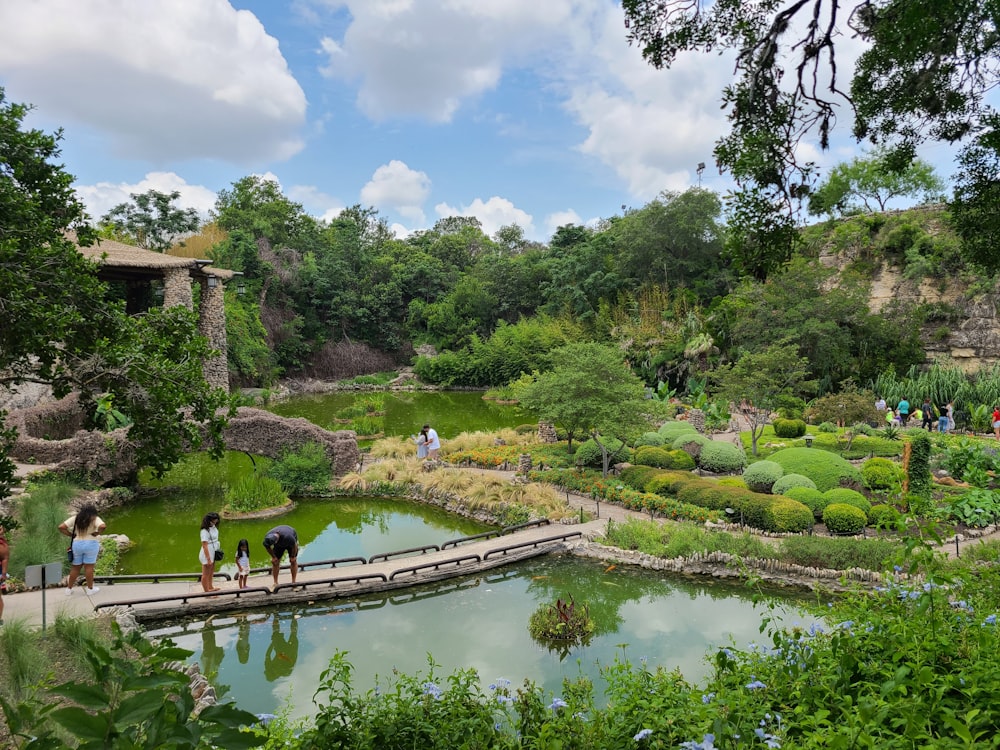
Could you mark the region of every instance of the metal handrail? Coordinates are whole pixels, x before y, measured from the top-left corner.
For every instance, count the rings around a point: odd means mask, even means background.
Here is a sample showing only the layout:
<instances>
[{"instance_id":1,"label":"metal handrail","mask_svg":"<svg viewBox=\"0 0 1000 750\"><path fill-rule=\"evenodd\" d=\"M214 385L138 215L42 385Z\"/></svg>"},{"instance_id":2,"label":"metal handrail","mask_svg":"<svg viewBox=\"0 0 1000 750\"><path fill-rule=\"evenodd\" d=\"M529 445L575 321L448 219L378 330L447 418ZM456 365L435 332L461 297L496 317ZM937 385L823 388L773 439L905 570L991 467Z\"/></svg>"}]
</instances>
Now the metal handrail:
<instances>
[{"instance_id":1,"label":"metal handrail","mask_svg":"<svg viewBox=\"0 0 1000 750\"><path fill-rule=\"evenodd\" d=\"M388 581L384 573L366 573L355 576L351 576L304 581L291 582L279 584L272 589L270 593L278 593L279 591L299 589L303 590L309 587L324 585L332 587L338 583L350 582L359 583L363 580L379 580L383 582Z\"/></svg>"},{"instance_id":2,"label":"metal handrail","mask_svg":"<svg viewBox=\"0 0 1000 750\"><path fill-rule=\"evenodd\" d=\"M440 546L432 544L396 551L374 555L368 558L368 563L372 564L377 560L388 561L391 557L407 555L418 552L425 555L428 551L440 552Z\"/></svg>"},{"instance_id":3,"label":"metal handrail","mask_svg":"<svg viewBox=\"0 0 1000 750\"><path fill-rule=\"evenodd\" d=\"M482 539L487 539L504 535L504 530L498 529L447 541L439 545L442 551L452 547L456 547L461 544Z\"/></svg>"},{"instance_id":4,"label":"metal handrail","mask_svg":"<svg viewBox=\"0 0 1000 750\"><path fill-rule=\"evenodd\" d=\"M482 558L477 554L473 554L455 558L450 558L446 560L426 563L421 565L399 569L393 572L389 577L390 581L395 580L397 576L408 573L414 574L422 570L429 569L438 570L445 565L455 565L460 566L464 562L481 562Z\"/></svg>"},{"instance_id":5,"label":"metal handrail","mask_svg":"<svg viewBox=\"0 0 1000 750\"><path fill-rule=\"evenodd\" d=\"M531 547L536 547L542 544L564 541L571 538L578 537L582 537L582 532L568 532L563 534L536 540L529 541L507 546L503 548L489 551L482 556L484 561L495 555L505 555L511 551Z\"/></svg>"},{"instance_id":6,"label":"metal handrail","mask_svg":"<svg viewBox=\"0 0 1000 750\"><path fill-rule=\"evenodd\" d=\"M158 574L141 574L107 575L106 576L96 575L94 577L95 582L100 582L108 585L112 585L117 582L140 581L149 581L153 583L158 583L162 580L201 580L201 573L160 573ZM231 581L233 577L229 574L220 572L214 573L213 578L220 578L226 581ZM265 570L270 571L270 567Z\"/></svg>"},{"instance_id":7,"label":"metal handrail","mask_svg":"<svg viewBox=\"0 0 1000 750\"><path fill-rule=\"evenodd\" d=\"M338 564L346 564L354 562L362 564L367 564L367 560L363 557L350 557L346 558L340 558L307 562L298 564L299 570L304 570L308 568L323 567L329 566L331 568L336 568ZM270 568L265 569L270 571Z\"/></svg>"},{"instance_id":8,"label":"metal handrail","mask_svg":"<svg viewBox=\"0 0 1000 750\"><path fill-rule=\"evenodd\" d=\"M234 595L238 598L243 595L256 594L271 595L271 589L264 587L251 587L242 589L225 589L213 592L189 592L189 593L122 601L98 603L94 605L94 610L117 606L130 606L138 604L163 603L178 600L185 604L190 600L198 599L215 598L223 596Z\"/></svg>"}]
</instances>

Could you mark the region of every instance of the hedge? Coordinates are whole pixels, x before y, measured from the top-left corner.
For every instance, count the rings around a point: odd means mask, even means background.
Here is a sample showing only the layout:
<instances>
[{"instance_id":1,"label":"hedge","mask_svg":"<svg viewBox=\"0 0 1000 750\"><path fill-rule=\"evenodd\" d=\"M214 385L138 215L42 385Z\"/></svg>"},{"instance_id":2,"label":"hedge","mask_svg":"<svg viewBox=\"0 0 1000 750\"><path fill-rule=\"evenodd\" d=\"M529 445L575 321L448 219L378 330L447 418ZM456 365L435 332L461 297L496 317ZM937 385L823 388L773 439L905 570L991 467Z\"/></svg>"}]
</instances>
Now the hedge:
<instances>
[{"instance_id":1,"label":"hedge","mask_svg":"<svg viewBox=\"0 0 1000 750\"><path fill-rule=\"evenodd\" d=\"M814 516L812 511L802 503L790 498L776 495L772 496L767 508L766 517L767 530L775 532L786 533L807 531L814 526Z\"/></svg>"},{"instance_id":2,"label":"hedge","mask_svg":"<svg viewBox=\"0 0 1000 750\"><path fill-rule=\"evenodd\" d=\"M751 490L757 492L770 493L774 484L784 473L783 467L779 464L766 460L761 460L749 465L743 472L742 477L747 487Z\"/></svg>"},{"instance_id":3,"label":"hedge","mask_svg":"<svg viewBox=\"0 0 1000 750\"><path fill-rule=\"evenodd\" d=\"M668 421L659 427L658 432L666 442L671 442L679 436L688 433L698 434L696 429L692 425L685 421Z\"/></svg>"},{"instance_id":4,"label":"hedge","mask_svg":"<svg viewBox=\"0 0 1000 750\"><path fill-rule=\"evenodd\" d=\"M821 520L823 511L829 503L824 494L817 489L805 487L791 487L780 494L784 495L798 501L805 505L813 512L814 516L817 520Z\"/></svg>"},{"instance_id":5,"label":"hedge","mask_svg":"<svg viewBox=\"0 0 1000 750\"><path fill-rule=\"evenodd\" d=\"M771 489L772 494L779 495L787 495L787 490L796 487L804 487L812 489L816 489L815 483L810 479L802 474L787 474L779 478L774 484Z\"/></svg>"},{"instance_id":6,"label":"hedge","mask_svg":"<svg viewBox=\"0 0 1000 750\"><path fill-rule=\"evenodd\" d=\"M657 432L645 432L635 442L635 448L638 448L642 446L652 446L661 447L666 443L664 437Z\"/></svg>"},{"instance_id":7,"label":"hedge","mask_svg":"<svg viewBox=\"0 0 1000 750\"><path fill-rule=\"evenodd\" d=\"M575 463L579 465L598 468L602 467L602 452L600 447L594 439L591 438L579 445L574 455ZM602 440L610 453L610 465L631 461L631 450L620 439L608 437Z\"/></svg>"},{"instance_id":8,"label":"hedge","mask_svg":"<svg viewBox=\"0 0 1000 750\"><path fill-rule=\"evenodd\" d=\"M823 512L823 521L829 531L836 534L858 534L863 530L866 524L866 513L856 506L840 503L828 505Z\"/></svg>"},{"instance_id":9,"label":"hedge","mask_svg":"<svg viewBox=\"0 0 1000 750\"><path fill-rule=\"evenodd\" d=\"M779 450L769 455L767 459L782 465L786 474L797 473L812 479L818 490L824 491L838 487L851 482L860 482L860 474L854 466L837 454L817 448L793 447Z\"/></svg>"},{"instance_id":10,"label":"hedge","mask_svg":"<svg viewBox=\"0 0 1000 750\"><path fill-rule=\"evenodd\" d=\"M792 439L800 437L805 434L807 427L805 422L800 419L779 419L773 421L773 430L776 437L784 439Z\"/></svg>"},{"instance_id":11,"label":"hedge","mask_svg":"<svg viewBox=\"0 0 1000 750\"><path fill-rule=\"evenodd\" d=\"M673 440L671 447L675 450L683 450L697 460L703 446L711 441L710 438L696 432L685 433Z\"/></svg>"},{"instance_id":12,"label":"hedge","mask_svg":"<svg viewBox=\"0 0 1000 750\"><path fill-rule=\"evenodd\" d=\"M708 441L702 447L697 460L698 466L706 471L721 474L731 474L740 471L746 464L746 457L741 447L729 443L718 441Z\"/></svg>"},{"instance_id":13,"label":"hedge","mask_svg":"<svg viewBox=\"0 0 1000 750\"><path fill-rule=\"evenodd\" d=\"M828 504L847 504L858 508L864 512L867 520L872 508L871 502L859 492L848 488L835 488L824 492L824 496L827 500Z\"/></svg>"},{"instance_id":14,"label":"hedge","mask_svg":"<svg viewBox=\"0 0 1000 750\"><path fill-rule=\"evenodd\" d=\"M862 484L873 492L880 492L897 491L901 488L904 472L901 465L887 458L873 457L863 464L860 471Z\"/></svg>"}]
</instances>

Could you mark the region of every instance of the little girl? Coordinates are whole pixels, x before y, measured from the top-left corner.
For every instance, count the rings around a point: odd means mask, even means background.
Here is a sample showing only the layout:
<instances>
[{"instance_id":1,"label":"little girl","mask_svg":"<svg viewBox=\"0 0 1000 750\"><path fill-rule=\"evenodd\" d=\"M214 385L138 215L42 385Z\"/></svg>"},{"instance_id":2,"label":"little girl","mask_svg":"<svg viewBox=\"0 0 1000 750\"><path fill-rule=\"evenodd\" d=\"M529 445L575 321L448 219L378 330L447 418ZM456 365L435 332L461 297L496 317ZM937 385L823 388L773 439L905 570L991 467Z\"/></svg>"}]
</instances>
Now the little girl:
<instances>
[{"instance_id":1,"label":"little girl","mask_svg":"<svg viewBox=\"0 0 1000 750\"><path fill-rule=\"evenodd\" d=\"M247 539L241 539L238 544L235 557L235 561L237 566L237 580L239 588L247 588L247 580L250 569L249 552L249 544Z\"/></svg>"}]
</instances>

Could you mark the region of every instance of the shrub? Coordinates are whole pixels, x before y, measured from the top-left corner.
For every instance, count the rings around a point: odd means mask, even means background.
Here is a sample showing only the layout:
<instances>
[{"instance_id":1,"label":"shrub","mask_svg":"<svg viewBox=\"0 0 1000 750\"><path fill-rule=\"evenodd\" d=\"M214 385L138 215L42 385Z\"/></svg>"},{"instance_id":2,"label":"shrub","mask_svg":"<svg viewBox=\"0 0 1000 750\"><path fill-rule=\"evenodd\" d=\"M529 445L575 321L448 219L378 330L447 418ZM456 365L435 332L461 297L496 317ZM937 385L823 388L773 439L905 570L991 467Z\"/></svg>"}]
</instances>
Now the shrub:
<instances>
[{"instance_id":1,"label":"shrub","mask_svg":"<svg viewBox=\"0 0 1000 750\"><path fill-rule=\"evenodd\" d=\"M648 486L651 480L663 473L656 468L651 466L641 466L633 465L623 469L619 475L619 480L627 486L639 491L648 491Z\"/></svg>"},{"instance_id":2,"label":"shrub","mask_svg":"<svg viewBox=\"0 0 1000 750\"><path fill-rule=\"evenodd\" d=\"M648 445L644 445L635 450L633 459L633 463L640 465L661 468L672 468L671 463L671 457L669 452L663 448Z\"/></svg>"},{"instance_id":3,"label":"shrub","mask_svg":"<svg viewBox=\"0 0 1000 750\"><path fill-rule=\"evenodd\" d=\"M851 427L851 430L854 434L859 435L871 436L875 434L875 429L869 424L862 422L858 422Z\"/></svg>"},{"instance_id":4,"label":"shrub","mask_svg":"<svg viewBox=\"0 0 1000 750\"><path fill-rule=\"evenodd\" d=\"M890 529L895 527L901 516L900 512L893 505L887 504L877 504L872 506L871 510L868 514L869 521L872 526L879 529Z\"/></svg>"},{"instance_id":5,"label":"shrub","mask_svg":"<svg viewBox=\"0 0 1000 750\"><path fill-rule=\"evenodd\" d=\"M571 595L568 600L559 599L553 604L542 604L529 618L529 632L533 638L544 641L549 640L568 640L585 643L594 632L595 624L589 613L587 605L577 605Z\"/></svg>"},{"instance_id":6,"label":"shrub","mask_svg":"<svg viewBox=\"0 0 1000 750\"><path fill-rule=\"evenodd\" d=\"M884 570L888 561L896 555L901 546L898 542L881 539L865 539L833 538L818 536L792 536L781 539L780 546L781 559L804 566L840 570L855 568L877 571Z\"/></svg>"},{"instance_id":7,"label":"shrub","mask_svg":"<svg viewBox=\"0 0 1000 750\"><path fill-rule=\"evenodd\" d=\"M784 475L775 482L771 489L772 494L779 495L788 495L787 491L794 487L803 487L812 489L816 489L815 483L810 479L804 475L791 473Z\"/></svg>"},{"instance_id":8,"label":"shrub","mask_svg":"<svg viewBox=\"0 0 1000 750\"><path fill-rule=\"evenodd\" d=\"M773 423L773 429L776 437L788 439L789 438L798 438L805 434L807 425L803 420L797 419L776 419Z\"/></svg>"},{"instance_id":9,"label":"shrub","mask_svg":"<svg viewBox=\"0 0 1000 750\"><path fill-rule=\"evenodd\" d=\"M748 489L755 492L770 493L774 484L784 473L782 466L774 462L766 460L761 460L749 465L743 472L742 477Z\"/></svg>"},{"instance_id":10,"label":"shrub","mask_svg":"<svg viewBox=\"0 0 1000 750\"><path fill-rule=\"evenodd\" d=\"M538 426L539 425L535 424L528 423L515 426L514 430L516 434L521 435L526 435L533 434L538 431Z\"/></svg>"},{"instance_id":11,"label":"shrub","mask_svg":"<svg viewBox=\"0 0 1000 750\"><path fill-rule=\"evenodd\" d=\"M838 429L837 426L833 422L825 421L818 425L817 430L822 433L836 433Z\"/></svg>"},{"instance_id":12,"label":"shrub","mask_svg":"<svg viewBox=\"0 0 1000 750\"><path fill-rule=\"evenodd\" d=\"M774 532L785 533L801 532L811 529L814 524L814 516L812 511L802 503L790 498L779 496L773 496L767 507L765 516L766 530Z\"/></svg>"},{"instance_id":13,"label":"shrub","mask_svg":"<svg viewBox=\"0 0 1000 750\"><path fill-rule=\"evenodd\" d=\"M695 460L687 453L681 450L672 450L667 452L670 459L670 463L666 468L681 471L689 471L694 469L696 465Z\"/></svg>"},{"instance_id":14,"label":"shrub","mask_svg":"<svg viewBox=\"0 0 1000 750\"><path fill-rule=\"evenodd\" d=\"M930 469L931 440L925 431L921 431L911 437L911 452L907 470L908 476L908 487L910 494L922 497L930 497L932 488L932 479Z\"/></svg>"},{"instance_id":15,"label":"shrub","mask_svg":"<svg viewBox=\"0 0 1000 750\"><path fill-rule=\"evenodd\" d=\"M246 476L226 491L225 498L224 510L233 513L245 513L283 505L287 502L288 498L278 481L255 473Z\"/></svg>"},{"instance_id":16,"label":"shrub","mask_svg":"<svg viewBox=\"0 0 1000 750\"><path fill-rule=\"evenodd\" d=\"M867 518L864 511L852 505L836 503L827 506L823 512L823 521L829 531L834 534L849 535L858 534L865 527Z\"/></svg>"},{"instance_id":17,"label":"shrub","mask_svg":"<svg viewBox=\"0 0 1000 750\"><path fill-rule=\"evenodd\" d=\"M655 494L663 496L676 496L680 489L690 483L703 481L692 475L679 472L661 472L647 483L646 491Z\"/></svg>"},{"instance_id":18,"label":"shrub","mask_svg":"<svg viewBox=\"0 0 1000 750\"><path fill-rule=\"evenodd\" d=\"M716 480L717 484L725 486L747 489L747 486L742 477L728 476L726 477L722 477Z\"/></svg>"},{"instance_id":19,"label":"shrub","mask_svg":"<svg viewBox=\"0 0 1000 750\"><path fill-rule=\"evenodd\" d=\"M736 508L741 504L741 500L747 500L746 496L752 494L745 490L721 485L711 480L700 480L696 479L677 488L676 495L678 500L694 505L715 510L724 510L728 507Z\"/></svg>"},{"instance_id":20,"label":"shrub","mask_svg":"<svg viewBox=\"0 0 1000 750\"><path fill-rule=\"evenodd\" d=\"M579 445L575 453L575 461L577 465L602 468L602 450L595 440L591 438ZM618 463L630 461L631 451L621 440L609 437L602 440L609 452L609 460L611 465Z\"/></svg>"},{"instance_id":21,"label":"shrub","mask_svg":"<svg viewBox=\"0 0 1000 750\"><path fill-rule=\"evenodd\" d=\"M666 442L671 442L678 437L684 434L691 433L697 435L697 431L692 425L685 421L668 421L659 427L658 432Z\"/></svg>"},{"instance_id":22,"label":"shrub","mask_svg":"<svg viewBox=\"0 0 1000 750\"><path fill-rule=\"evenodd\" d=\"M834 488L823 493L829 505L834 504L844 504L851 505L858 508L864 512L867 519L872 507L871 502L859 492L846 488Z\"/></svg>"},{"instance_id":23,"label":"shrub","mask_svg":"<svg viewBox=\"0 0 1000 750\"><path fill-rule=\"evenodd\" d=\"M865 462L861 468L861 480L863 485L873 492L898 492L901 487L904 474L902 467L895 462L886 458L874 457Z\"/></svg>"},{"instance_id":24,"label":"shrub","mask_svg":"<svg viewBox=\"0 0 1000 750\"><path fill-rule=\"evenodd\" d=\"M796 500L807 506L812 512L814 516L817 520L821 520L823 511L829 503L823 492L814 488L802 487L792 487L781 494Z\"/></svg>"},{"instance_id":25,"label":"shrub","mask_svg":"<svg viewBox=\"0 0 1000 750\"><path fill-rule=\"evenodd\" d=\"M732 444L719 441L709 441L702 446L697 462L699 467L709 472L721 474L731 474L739 471L746 465L746 456L741 448Z\"/></svg>"},{"instance_id":26,"label":"shrub","mask_svg":"<svg viewBox=\"0 0 1000 750\"><path fill-rule=\"evenodd\" d=\"M803 475L813 480L819 490L825 491L849 482L860 481L860 475L856 468L843 458L835 453L817 448L794 447L782 449L768 456L769 460L782 464L786 474L794 473Z\"/></svg>"},{"instance_id":27,"label":"shrub","mask_svg":"<svg viewBox=\"0 0 1000 750\"><path fill-rule=\"evenodd\" d=\"M696 460L699 457L702 446L712 441L709 438L696 432L685 433L674 439L672 443L672 449L677 450L683 450Z\"/></svg>"},{"instance_id":28,"label":"shrub","mask_svg":"<svg viewBox=\"0 0 1000 750\"><path fill-rule=\"evenodd\" d=\"M314 492L328 489L333 472L332 464L322 445L310 441L296 450L285 450L280 458L270 464L265 475L278 481L285 493L293 497L306 495L310 490Z\"/></svg>"},{"instance_id":29,"label":"shrub","mask_svg":"<svg viewBox=\"0 0 1000 750\"><path fill-rule=\"evenodd\" d=\"M659 447L665 444L665 438L657 432L645 432L635 442L635 447L638 448L642 446L654 446Z\"/></svg>"}]
</instances>

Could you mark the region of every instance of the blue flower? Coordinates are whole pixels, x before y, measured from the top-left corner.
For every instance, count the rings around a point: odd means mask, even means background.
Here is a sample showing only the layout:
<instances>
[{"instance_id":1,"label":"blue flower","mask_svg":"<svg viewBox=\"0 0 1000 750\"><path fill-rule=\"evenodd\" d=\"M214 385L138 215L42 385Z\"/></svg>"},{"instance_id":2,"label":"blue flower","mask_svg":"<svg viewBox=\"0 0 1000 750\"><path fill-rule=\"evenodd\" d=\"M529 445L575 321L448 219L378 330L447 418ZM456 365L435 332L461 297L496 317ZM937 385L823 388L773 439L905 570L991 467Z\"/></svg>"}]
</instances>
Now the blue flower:
<instances>
[{"instance_id":1,"label":"blue flower","mask_svg":"<svg viewBox=\"0 0 1000 750\"><path fill-rule=\"evenodd\" d=\"M276 714L266 713L259 713L255 715L258 721L257 721L261 726L266 727L276 718Z\"/></svg>"},{"instance_id":2,"label":"blue flower","mask_svg":"<svg viewBox=\"0 0 1000 750\"><path fill-rule=\"evenodd\" d=\"M552 703L549 706L550 709L554 711L558 710L559 708L566 707L568 704L562 699L557 697L553 699Z\"/></svg>"},{"instance_id":3,"label":"blue flower","mask_svg":"<svg viewBox=\"0 0 1000 750\"><path fill-rule=\"evenodd\" d=\"M636 741L640 741L651 735L654 731L652 729L644 728L635 735L633 739Z\"/></svg>"},{"instance_id":4,"label":"blue flower","mask_svg":"<svg viewBox=\"0 0 1000 750\"><path fill-rule=\"evenodd\" d=\"M435 683L431 682L427 682L422 685L425 694L433 697L436 699L440 699L442 695L442 691Z\"/></svg>"},{"instance_id":5,"label":"blue flower","mask_svg":"<svg viewBox=\"0 0 1000 750\"><path fill-rule=\"evenodd\" d=\"M763 689L767 686L761 681L755 678L753 681L747 684L745 688L752 690Z\"/></svg>"},{"instance_id":6,"label":"blue flower","mask_svg":"<svg viewBox=\"0 0 1000 750\"><path fill-rule=\"evenodd\" d=\"M997 620L997 614L991 614L984 619L984 625L995 625Z\"/></svg>"},{"instance_id":7,"label":"blue flower","mask_svg":"<svg viewBox=\"0 0 1000 750\"><path fill-rule=\"evenodd\" d=\"M713 692L703 694L702 699L703 704L707 704L711 702L714 698L716 694Z\"/></svg>"},{"instance_id":8,"label":"blue flower","mask_svg":"<svg viewBox=\"0 0 1000 750\"><path fill-rule=\"evenodd\" d=\"M894 572L898 573L902 571L902 567L898 564L893 566L893 568Z\"/></svg>"},{"instance_id":9,"label":"blue flower","mask_svg":"<svg viewBox=\"0 0 1000 750\"><path fill-rule=\"evenodd\" d=\"M690 741L681 743L680 747L686 750L715 750L714 739L714 734L704 734L702 742Z\"/></svg>"}]
</instances>

